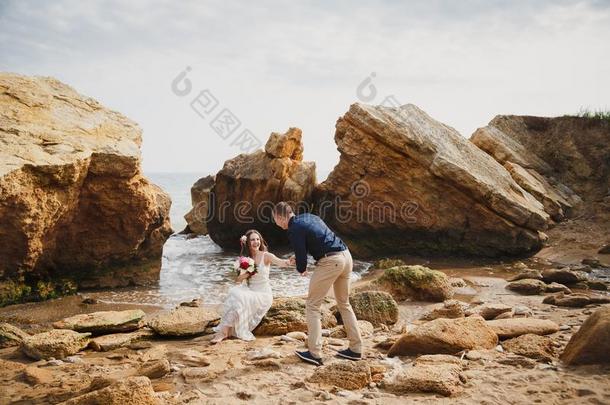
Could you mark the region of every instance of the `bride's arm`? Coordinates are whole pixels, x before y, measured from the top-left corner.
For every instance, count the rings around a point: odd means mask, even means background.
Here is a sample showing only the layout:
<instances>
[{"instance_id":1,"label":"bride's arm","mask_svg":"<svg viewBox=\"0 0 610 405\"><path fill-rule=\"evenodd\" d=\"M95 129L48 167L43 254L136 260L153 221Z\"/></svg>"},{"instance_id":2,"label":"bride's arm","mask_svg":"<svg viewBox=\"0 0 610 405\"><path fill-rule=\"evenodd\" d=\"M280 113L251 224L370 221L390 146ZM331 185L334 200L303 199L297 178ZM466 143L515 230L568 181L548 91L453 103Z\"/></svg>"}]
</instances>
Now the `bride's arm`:
<instances>
[{"instance_id":1,"label":"bride's arm","mask_svg":"<svg viewBox=\"0 0 610 405\"><path fill-rule=\"evenodd\" d=\"M291 265L289 260L287 259L281 259L269 252L265 252L265 260L266 264L270 263L277 266L284 267L290 267Z\"/></svg>"},{"instance_id":2,"label":"bride's arm","mask_svg":"<svg viewBox=\"0 0 610 405\"><path fill-rule=\"evenodd\" d=\"M239 283L240 283L247 279L249 275L248 272L244 271L242 271L240 275L236 278L236 282Z\"/></svg>"}]
</instances>

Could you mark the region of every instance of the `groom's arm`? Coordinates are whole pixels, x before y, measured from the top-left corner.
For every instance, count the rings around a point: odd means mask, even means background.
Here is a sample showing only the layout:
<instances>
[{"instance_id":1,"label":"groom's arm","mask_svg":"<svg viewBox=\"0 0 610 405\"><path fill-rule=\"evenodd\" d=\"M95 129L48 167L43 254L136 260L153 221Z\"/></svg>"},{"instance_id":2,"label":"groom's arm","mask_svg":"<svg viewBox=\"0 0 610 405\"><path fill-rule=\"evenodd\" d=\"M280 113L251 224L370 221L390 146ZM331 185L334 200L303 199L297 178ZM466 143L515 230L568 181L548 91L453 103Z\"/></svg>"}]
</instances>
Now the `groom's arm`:
<instances>
[{"instance_id":1,"label":"groom's arm","mask_svg":"<svg viewBox=\"0 0 610 405\"><path fill-rule=\"evenodd\" d=\"M304 273L307 269L307 259L306 236L305 231L301 229L297 229L290 231L288 236L294 251L295 252L296 268L299 273Z\"/></svg>"}]
</instances>

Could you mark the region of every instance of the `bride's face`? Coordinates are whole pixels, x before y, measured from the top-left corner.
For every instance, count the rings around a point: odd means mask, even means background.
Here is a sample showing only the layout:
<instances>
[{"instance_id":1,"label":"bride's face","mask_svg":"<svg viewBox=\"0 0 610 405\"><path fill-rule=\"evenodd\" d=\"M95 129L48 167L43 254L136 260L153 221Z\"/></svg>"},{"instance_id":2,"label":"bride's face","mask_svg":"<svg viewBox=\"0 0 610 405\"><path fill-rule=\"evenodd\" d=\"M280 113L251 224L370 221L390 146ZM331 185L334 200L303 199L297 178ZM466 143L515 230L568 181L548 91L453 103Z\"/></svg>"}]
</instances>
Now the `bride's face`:
<instances>
[{"instance_id":1,"label":"bride's face","mask_svg":"<svg viewBox=\"0 0 610 405\"><path fill-rule=\"evenodd\" d=\"M259 250L261 244L259 235L256 233L252 233L249 238L249 245L250 249L255 250Z\"/></svg>"}]
</instances>

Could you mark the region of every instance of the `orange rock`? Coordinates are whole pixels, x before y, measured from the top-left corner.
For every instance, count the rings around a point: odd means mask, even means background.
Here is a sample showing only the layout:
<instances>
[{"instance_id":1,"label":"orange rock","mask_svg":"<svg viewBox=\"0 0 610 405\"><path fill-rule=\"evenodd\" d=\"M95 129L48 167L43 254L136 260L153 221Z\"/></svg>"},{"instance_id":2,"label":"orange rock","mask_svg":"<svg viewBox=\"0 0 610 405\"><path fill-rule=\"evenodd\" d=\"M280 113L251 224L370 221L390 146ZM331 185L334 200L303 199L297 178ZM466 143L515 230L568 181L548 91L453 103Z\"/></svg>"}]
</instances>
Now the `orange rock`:
<instances>
[{"instance_id":1,"label":"orange rock","mask_svg":"<svg viewBox=\"0 0 610 405\"><path fill-rule=\"evenodd\" d=\"M163 244L171 232L169 220L170 197L142 176L140 165L141 128L119 113L107 109L96 101L81 95L68 86L52 78L31 77L2 73L0 77L0 110L4 111L0 124L0 199L0 246L0 275L14 279L21 279L27 274L33 279L48 272L67 277L84 278L80 286L97 287L149 283L158 279Z\"/></svg>"}]
</instances>

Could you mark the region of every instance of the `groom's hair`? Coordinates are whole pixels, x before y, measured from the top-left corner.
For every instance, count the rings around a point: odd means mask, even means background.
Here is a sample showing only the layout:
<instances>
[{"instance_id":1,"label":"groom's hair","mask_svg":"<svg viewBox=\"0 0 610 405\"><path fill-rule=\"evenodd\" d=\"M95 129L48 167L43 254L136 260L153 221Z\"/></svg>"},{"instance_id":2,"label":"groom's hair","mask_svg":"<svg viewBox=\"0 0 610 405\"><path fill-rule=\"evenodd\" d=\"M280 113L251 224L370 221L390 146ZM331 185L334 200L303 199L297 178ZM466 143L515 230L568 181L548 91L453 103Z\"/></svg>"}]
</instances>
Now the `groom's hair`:
<instances>
[{"instance_id":1,"label":"groom's hair","mask_svg":"<svg viewBox=\"0 0 610 405\"><path fill-rule=\"evenodd\" d=\"M294 212L291 206L286 202L282 201L283 202L279 202L274 206L273 213L279 216L283 217L287 217Z\"/></svg>"}]
</instances>

